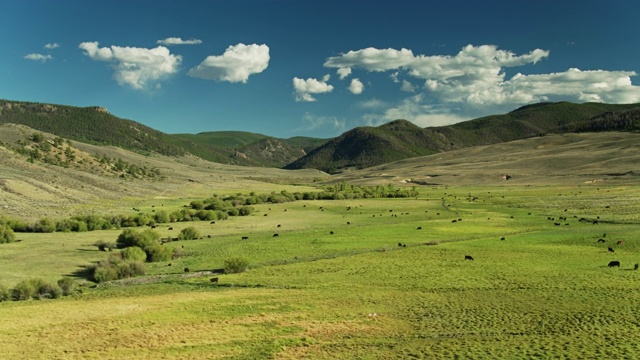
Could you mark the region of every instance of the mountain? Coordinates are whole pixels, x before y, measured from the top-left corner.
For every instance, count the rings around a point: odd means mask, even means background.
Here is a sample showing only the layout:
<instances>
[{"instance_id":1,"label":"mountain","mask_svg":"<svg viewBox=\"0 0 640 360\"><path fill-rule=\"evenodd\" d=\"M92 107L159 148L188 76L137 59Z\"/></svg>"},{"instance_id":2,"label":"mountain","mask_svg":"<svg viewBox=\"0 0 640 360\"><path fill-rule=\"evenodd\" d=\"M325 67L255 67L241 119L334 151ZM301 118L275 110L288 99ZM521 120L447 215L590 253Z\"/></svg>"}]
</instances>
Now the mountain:
<instances>
[{"instance_id":1,"label":"mountain","mask_svg":"<svg viewBox=\"0 0 640 360\"><path fill-rule=\"evenodd\" d=\"M173 156L180 156L186 153L185 149L175 145L169 140L170 135L161 132L136 122L119 118L110 114L107 109L95 106L82 108L69 106L0 100L0 124L12 123L24 125L33 129L57 135L69 139L93 144L117 146L126 149L146 153L153 152L164 155Z\"/></svg>"},{"instance_id":2,"label":"mountain","mask_svg":"<svg viewBox=\"0 0 640 360\"><path fill-rule=\"evenodd\" d=\"M507 114L489 116L463 122L454 125L428 128L420 128L404 120L399 120L377 127L361 127L353 129L330 141L301 158L284 167L290 169L314 168L329 172L335 172L339 169L352 167L364 168L412 157L474 146L495 144L553 133L596 131L595 129L628 130L638 128L638 115L640 104L628 104L624 105L593 103L576 104L566 102L533 104L519 108Z\"/></svg>"},{"instance_id":3,"label":"mountain","mask_svg":"<svg viewBox=\"0 0 640 360\"><path fill-rule=\"evenodd\" d=\"M144 154L155 153L168 156L180 156L191 154L210 161L226 164L267 167L281 167L295 160L327 140L321 139L298 137L287 139L276 139L260 134L236 131L205 132L197 134L167 134L133 121L119 118L109 113L107 109L95 106L89 107L79 107L4 100L0 100L0 125L11 123L22 125L68 139L91 144L114 146Z\"/></svg>"}]
</instances>

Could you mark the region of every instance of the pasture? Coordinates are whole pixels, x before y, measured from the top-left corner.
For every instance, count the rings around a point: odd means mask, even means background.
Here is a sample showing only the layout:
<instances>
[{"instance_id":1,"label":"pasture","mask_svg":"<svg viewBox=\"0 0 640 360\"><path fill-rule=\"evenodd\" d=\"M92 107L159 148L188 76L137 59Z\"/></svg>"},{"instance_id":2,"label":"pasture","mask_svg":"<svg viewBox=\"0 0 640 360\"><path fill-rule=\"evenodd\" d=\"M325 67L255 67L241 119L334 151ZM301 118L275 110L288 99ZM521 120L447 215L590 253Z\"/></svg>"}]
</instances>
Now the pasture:
<instances>
[{"instance_id":1,"label":"pasture","mask_svg":"<svg viewBox=\"0 0 640 360\"><path fill-rule=\"evenodd\" d=\"M0 338L2 358L132 358L320 359L549 358L640 358L640 272L632 269L640 260L640 195L637 186L602 184L559 185L447 186L422 186L418 198L309 201L256 205L253 215L220 221L163 224L156 229L164 237L175 237L184 227L195 226L203 236L202 240L174 241L163 245L182 248L187 255L169 262L149 263L144 277L81 288L83 292L62 299L0 302ZM40 277L52 281L108 256L91 245L99 240L115 241L119 230L78 233L17 234L21 242L0 245L0 284L10 287L22 279ZM224 267L225 259L239 255L249 259L250 267L245 273L213 275L209 271ZM157 200L134 204L145 211L159 205ZM168 199L163 206L178 208L189 202ZM609 261L620 261L621 267L608 268ZM212 275L220 278L218 283L209 282Z\"/></svg>"}]
</instances>

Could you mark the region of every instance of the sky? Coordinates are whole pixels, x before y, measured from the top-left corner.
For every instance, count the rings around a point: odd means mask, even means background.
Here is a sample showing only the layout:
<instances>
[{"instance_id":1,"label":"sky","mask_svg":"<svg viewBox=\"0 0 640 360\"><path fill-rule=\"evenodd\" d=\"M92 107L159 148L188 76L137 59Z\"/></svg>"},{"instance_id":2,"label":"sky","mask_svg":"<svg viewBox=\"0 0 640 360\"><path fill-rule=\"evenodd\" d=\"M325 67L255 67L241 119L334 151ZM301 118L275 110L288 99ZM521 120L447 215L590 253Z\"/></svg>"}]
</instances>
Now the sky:
<instances>
[{"instance_id":1,"label":"sky","mask_svg":"<svg viewBox=\"0 0 640 360\"><path fill-rule=\"evenodd\" d=\"M300 136L331 138L357 126L377 126L396 119L406 119L422 127L447 125L488 115L505 113L527 104L550 101L625 103L640 103L640 39L638 27L639 0L543 0L533 1L503 0L375 1L254 0L216 1L194 0L0 0L0 99L80 106L102 106L115 116L136 121L166 133L194 133L232 130L253 132L281 138Z\"/></svg>"}]
</instances>

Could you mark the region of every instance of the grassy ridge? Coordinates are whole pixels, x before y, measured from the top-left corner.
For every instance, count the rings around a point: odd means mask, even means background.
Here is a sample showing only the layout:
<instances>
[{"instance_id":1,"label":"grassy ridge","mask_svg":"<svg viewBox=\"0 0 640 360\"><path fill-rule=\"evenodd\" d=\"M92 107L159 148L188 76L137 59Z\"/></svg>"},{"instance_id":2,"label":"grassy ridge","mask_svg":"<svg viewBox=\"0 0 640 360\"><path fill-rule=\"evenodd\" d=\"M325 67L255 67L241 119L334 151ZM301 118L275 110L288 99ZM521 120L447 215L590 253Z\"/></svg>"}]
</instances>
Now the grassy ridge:
<instances>
[{"instance_id":1,"label":"grassy ridge","mask_svg":"<svg viewBox=\"0 0 640 360\"><path fill-rule=\"evenodd\" d=\"M362 127L351 130L334 139L302 158L288 165L290 169L313 168L329 171L347 167L369 167L407 158L482 145L496 144L543 135L549 133L564 133L574 131L627 131L637 129L637 109L640 104L629 104L625 105L592 103L578 104L561 102L536 104L523 107L506 114L489 116L467 121L452 125L422 129L404 120L399 120L377 127ZM607 113L607 120L590 120ZM603 122L609 125L603 128Z\"/></svg>"},{"instance_id":2,"label":"grassy ridge","mask_svg":"<svg viewBox=\"0 0 640 360\"><path fill-rule=\"evenodd\" d=\"M0 308L0 338L7 356L46 354L51 357L150 358L350 358L632 358L639 352L640 334L635 313L640 300L634 263L639 262L640 210L636 186L608 186L603 184L572 186L506 186L424 187L418 199L369 199L330 201L305 201L257 206L253 216L219 222L181 223L159 229L163 236L172 236L186 226L194 226L212 238L168 243L163 246L183 246L189 256L166 263L148 264L148 284L100 287L73 299L1 303ZM114 237L113 232L98 232L57 240L26 233L23 242L5 245L12 255L0 260L0 274L13 273L17 261L27 261L18 254L30 250L29 244L39 243L38 251L74 252L88 261L107 254L87 248L97 237ZM210 275L192 273L221 267L225 258L240 254L250 259L251 269L243 274L219 275L218 285L209 282ZM70 270L50 259L48 264L22 268L20 276L32 276L44 269L57 276ZM621 269L606 267L610 260L620 260ZM182 268L189 267L192 274L183 277ZM606 244L596 242L606 232ZM579 218L598 219L597 225ZM473 255L474 261L463 260L465 255Z\"/></svg>"}]
</instances>

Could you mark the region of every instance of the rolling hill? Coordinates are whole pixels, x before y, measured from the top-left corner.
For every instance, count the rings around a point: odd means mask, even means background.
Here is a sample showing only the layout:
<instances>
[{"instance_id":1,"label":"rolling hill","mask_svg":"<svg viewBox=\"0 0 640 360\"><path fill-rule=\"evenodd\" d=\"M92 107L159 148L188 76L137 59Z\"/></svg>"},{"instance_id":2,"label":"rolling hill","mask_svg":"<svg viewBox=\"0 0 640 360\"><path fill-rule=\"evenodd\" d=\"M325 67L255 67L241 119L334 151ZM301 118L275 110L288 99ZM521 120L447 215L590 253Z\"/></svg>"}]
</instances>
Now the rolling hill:
<instances>
[{"instance_id":1,"label":"rolling hill","mask_svg":"<svg viewBox=\"0 0 640 360\"><path fill-rule=\"evenodd\" d=\"M353 129L332 140L285 167L289 169L314 168L329 172L334 172L348 167L364 168L406 158L482 145L495 144L539 136L549 133L557 133L620 130L636 130L640 128L640 104L617 105L594 103L577 104L562 102L558 103L544 103L525 106L503 115L493 115L447 126L429 128L420 128L406 121L399 120L377 127L362 127Z\"/></svg>"}]
</instances>

